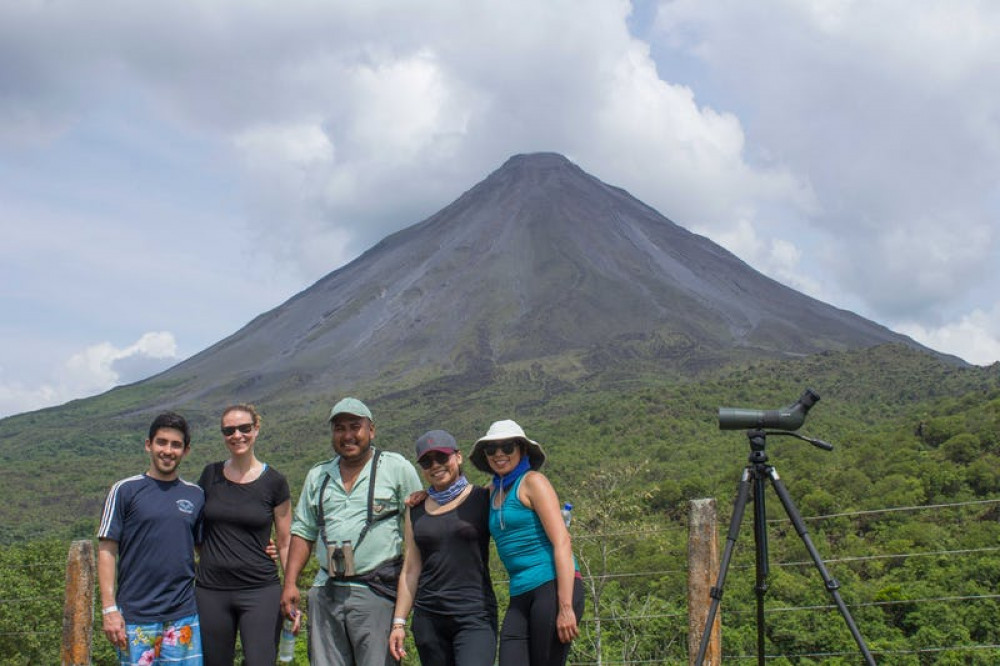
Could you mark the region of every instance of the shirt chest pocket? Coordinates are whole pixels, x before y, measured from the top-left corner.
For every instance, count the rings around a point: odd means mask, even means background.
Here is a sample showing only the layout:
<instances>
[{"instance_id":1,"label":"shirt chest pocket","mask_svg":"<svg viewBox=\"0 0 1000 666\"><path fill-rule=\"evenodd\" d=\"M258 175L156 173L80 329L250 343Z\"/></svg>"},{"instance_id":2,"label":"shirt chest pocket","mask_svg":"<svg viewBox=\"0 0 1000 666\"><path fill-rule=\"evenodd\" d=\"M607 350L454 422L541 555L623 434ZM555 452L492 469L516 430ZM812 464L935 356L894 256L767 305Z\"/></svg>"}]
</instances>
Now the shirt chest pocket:
<instances>
[{"instance_id":1,"label":"shirt chest pocket","mask_svg":"<svg viewBox=\"0 0 1000 666\"><path fill-rule=\"evenodd\" d=\"M380 493L377 491L372 501L372 511L373 519L377 520L381 517L391 513L394 510L399 509L398 503L394 495L387 493Z\"/></svg>"}]
</instances>

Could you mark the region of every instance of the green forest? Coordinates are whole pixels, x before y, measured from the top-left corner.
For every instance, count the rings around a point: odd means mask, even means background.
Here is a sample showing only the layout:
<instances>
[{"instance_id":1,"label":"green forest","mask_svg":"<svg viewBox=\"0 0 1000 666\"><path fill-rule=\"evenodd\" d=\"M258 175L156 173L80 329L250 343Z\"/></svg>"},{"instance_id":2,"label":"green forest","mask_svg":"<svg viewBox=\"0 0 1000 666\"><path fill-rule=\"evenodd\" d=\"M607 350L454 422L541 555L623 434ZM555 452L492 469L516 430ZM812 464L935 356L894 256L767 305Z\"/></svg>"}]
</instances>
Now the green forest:
<instances>
[{"instance_id":1,"label":"green forest","mask_svg":"<svg viewBox=\"0 0 1000 666\"><path fill-rule=\"evenodd\" d=\"M412 456L412 440L429 428L446 428L466 451L494 419L515 418L548 453L547 472L562 500L573 503L572 541L587 586L587 610L569 662L576 664L688 663L687 564L688 517L691 499L715 498L718 508L721 550L740 477L751 452L745 432L719 430L716 416L719 406L771 409L790 404L809 386L821 397L798 432L832 443L830 452L789 437L769 436L766 451L799 510L878 664L1000 664L1000 367L960 367L904 347L890 345L861 351L829 352L792 361L749 361L737 366L664 374L619 358L608 363L615 371L571 378L538 364L496 370L487 383L473 384L449 377L404 390L372 386L363 395L375 411L379 445ZM118 409L115 420L98 420L120 397L113 391L96 403L84 401L57 412L38 412L0 421L0 492L4 493L0 541L0 664L58 664L66 554L71 540L93 537L103 496L114 480L145 469L142 440L149 415ZM862 664L860 653L776 496L767 490L770 579L765 605L768 664ZM258 404L265 418L257 454L287 474L295 496L308 467L331 454L324 416L335 396L318 396L308 404ZM752 507L747 508L721 605L722 651L726 662L755 658L756 648ZM181 407L195 426L195 442L181 474L195 479L206 462L224 457L213 414ZM97 615L93 663L114 664ZM500 600L506 600L505 574L494 556L494 578ZM298 584L308 587L313 571L307 569ZM487 481L470 467L470 481Z\"/></svg>"}]
</instances>

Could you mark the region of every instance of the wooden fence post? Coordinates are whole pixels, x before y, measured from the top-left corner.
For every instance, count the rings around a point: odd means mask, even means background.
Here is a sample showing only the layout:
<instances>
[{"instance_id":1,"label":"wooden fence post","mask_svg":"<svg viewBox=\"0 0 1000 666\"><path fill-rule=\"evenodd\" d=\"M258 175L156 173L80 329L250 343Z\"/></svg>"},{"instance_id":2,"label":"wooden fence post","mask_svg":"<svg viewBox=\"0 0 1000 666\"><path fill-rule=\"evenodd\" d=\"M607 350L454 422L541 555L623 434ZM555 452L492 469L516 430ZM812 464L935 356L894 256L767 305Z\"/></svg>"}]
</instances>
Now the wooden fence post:
<instances>
[{"instance_id":1,"label":"wooden fence post","mask_svg":"<svg viewBox=\"0 0 1000 666\"><path fill-rule=\"evenodd\" d=\"M91 666L91 647L93 628L93 602L95 586L95 564L93 543L89 540L78 540L71 543L67 560L65 597L63 617L61 660L62 666Z\"/></svg>"},{"instance_id":2,"label":"wooden fence post","mask_svg":"<svg viewBox=\"0 0 1000 666\"><path fill-rule=\"evenodd\" d=\"M694 664L703 634L711 600L710 591L717 578L719 566L716 501L712 499L699 499L690 501L690 513L688 551L688 596L689 630L688 640L689 664ZM720 613L717 613L711 629L710 638L703 662L704 666L718 666L721 662Z\"/></svg>"}]
</instances>

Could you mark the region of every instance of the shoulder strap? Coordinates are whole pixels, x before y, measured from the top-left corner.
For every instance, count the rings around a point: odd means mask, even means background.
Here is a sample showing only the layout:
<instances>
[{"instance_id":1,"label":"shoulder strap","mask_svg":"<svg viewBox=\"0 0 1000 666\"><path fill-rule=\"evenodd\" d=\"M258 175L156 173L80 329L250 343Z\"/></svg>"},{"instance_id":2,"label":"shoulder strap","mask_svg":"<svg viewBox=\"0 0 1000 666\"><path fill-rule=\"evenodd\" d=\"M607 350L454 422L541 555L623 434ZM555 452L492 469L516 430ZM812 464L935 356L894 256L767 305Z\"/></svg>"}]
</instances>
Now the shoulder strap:
<instances>
[{"instance_id":1,"label":"shoulder strap","mask_svg":"<svg viewBox=\"0 0 1000 666\"><path fill-rule=\"evenodd\" d=\"M325 490L331 478L330 472L324 472L324 477L320 487L319 493L317 499L317 526L324 544L328 544L325 527L325 512L323 506L323 499L325 492Z\"/></svg>"},{"instance_id":2,"label":"shoulder strap","mask_svg":"<svg viewBox=\"0 0 1000 666\"><path fill-rule=\"evenodd\" d=\"M371 526L376 520L373 513L375 486L376 472L382 452L380 449L376 449L372 462L372 467L369 479L369 488L367 504L367 515L365 524L354 546L355 553L356 552ZM377 520L381 521L396 515L399 513L398 509L380 515Z\"/></svg>"},{"instance_id":3,"label":"shoulder strap","mask_svg":"<svg viewBox=\"0 0 1000 666\"><path fill-rule=\"evenodd\" d=\"M371 472L369 478L369 488L367 500L367 513L365 523L358 538L353 547L356 551L371 526L376 520L373 512L376 473L382 452L379 448L374 451L371 466ZM317 500L317 525L324 542L328 543L325 530L325 513L323 509L323 499L326 488L332 476L327 472L324 477ZM399 510L397 509L378 516L378 521L383 520L399 514Z\"/></svg>"}]
</instances>

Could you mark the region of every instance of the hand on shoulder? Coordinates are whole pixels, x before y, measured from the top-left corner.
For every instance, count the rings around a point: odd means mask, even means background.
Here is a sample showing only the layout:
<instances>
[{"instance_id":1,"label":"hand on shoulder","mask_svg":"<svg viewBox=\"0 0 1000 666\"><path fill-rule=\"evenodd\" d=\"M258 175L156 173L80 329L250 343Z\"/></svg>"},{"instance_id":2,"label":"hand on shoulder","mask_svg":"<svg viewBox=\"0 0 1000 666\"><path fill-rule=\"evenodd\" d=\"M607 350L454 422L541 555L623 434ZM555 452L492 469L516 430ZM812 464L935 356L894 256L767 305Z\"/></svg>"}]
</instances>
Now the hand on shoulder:
<instances>
[{"instance_id":1,"label":"hand on shoulder","mask_svg":"<svg viewBox=\"0 0 1000 666\"><path fill-rule=\"evenodd\" d=\"M426 490L421 489L410 494L404 501L407 507L411 508L424 502L428 495Z\"/></svg>"}]
</instances>

